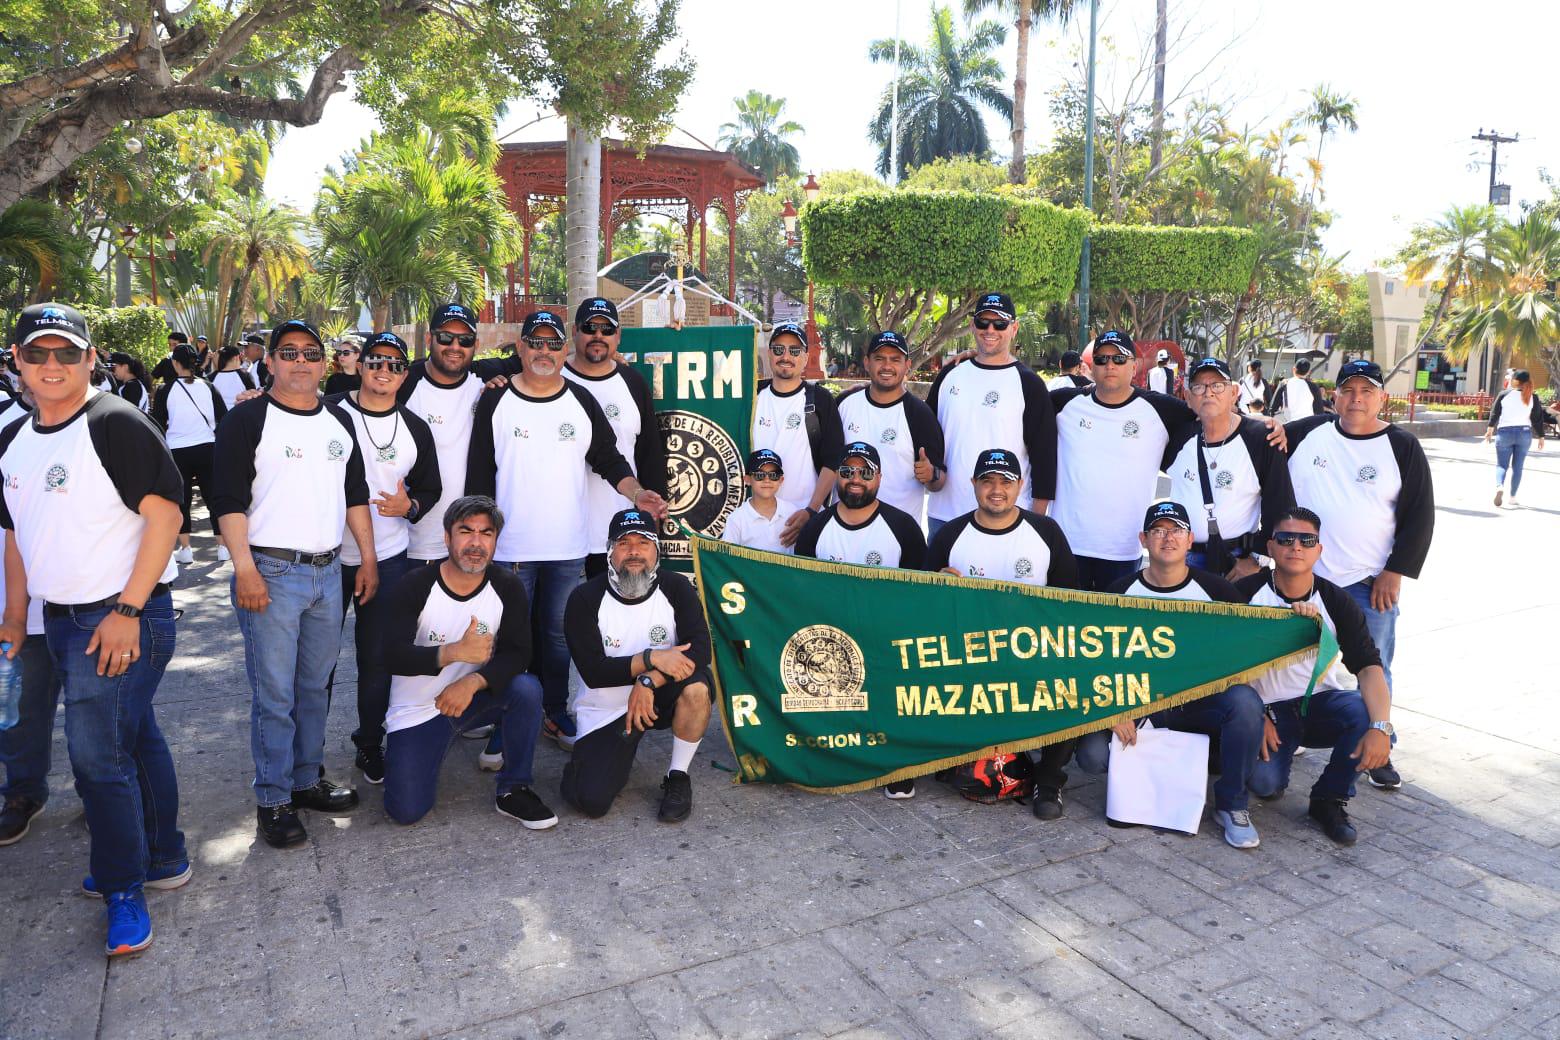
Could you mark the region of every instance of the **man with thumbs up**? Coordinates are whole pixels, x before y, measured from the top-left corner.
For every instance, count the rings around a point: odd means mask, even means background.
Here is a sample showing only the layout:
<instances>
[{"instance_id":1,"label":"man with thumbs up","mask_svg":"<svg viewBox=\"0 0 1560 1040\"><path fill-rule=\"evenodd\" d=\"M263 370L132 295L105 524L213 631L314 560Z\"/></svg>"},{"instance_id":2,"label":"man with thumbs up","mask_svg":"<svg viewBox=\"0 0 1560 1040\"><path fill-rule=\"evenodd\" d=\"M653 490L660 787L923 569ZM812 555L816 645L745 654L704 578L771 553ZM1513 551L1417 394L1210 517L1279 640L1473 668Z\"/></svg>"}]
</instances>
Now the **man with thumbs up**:
<instances>
[{"instance_id":1,"label":"man with thumbs up","mask_svg":"<svg viewBox=\"0 0 1560 1040\"><path fill-rule=\"evenodd\" d=\"M877 498L909 514L925 530L924 510L927 492L941 490L946 480L943 433L931 408L905 388L910 366L909 344L895 331L885 330L872 337L865 355L865 366L871 381L842 395L837 404L847 441L863 441L875 445L882 460L882 478Z\"/></svg>"},{"instance_id":2,"label":"man with thumbs up","mask_svg":"<svg viewBox=\"0 0 1560 1040\"><path fill-rule=\"evenodd\" d=\"M388 594L411 567L407 554L412 523L438 504L442 494L441 474L430 426L396 399L409 369L408 346L392 332L381 332L370 338L359 357L360 388L331 398L352 420L354 437L364 462L381 594L365 603L353 600L354 583L362 560L351 537L343 540L341 576L344 606L356 610L354 637L358 667L357 700L358 725L352 736L356 748L355 765L370 784L381 784L384 776L384 724L391 684L381 644L384 616L392 598Z\"/></svg>"}]
</instances>

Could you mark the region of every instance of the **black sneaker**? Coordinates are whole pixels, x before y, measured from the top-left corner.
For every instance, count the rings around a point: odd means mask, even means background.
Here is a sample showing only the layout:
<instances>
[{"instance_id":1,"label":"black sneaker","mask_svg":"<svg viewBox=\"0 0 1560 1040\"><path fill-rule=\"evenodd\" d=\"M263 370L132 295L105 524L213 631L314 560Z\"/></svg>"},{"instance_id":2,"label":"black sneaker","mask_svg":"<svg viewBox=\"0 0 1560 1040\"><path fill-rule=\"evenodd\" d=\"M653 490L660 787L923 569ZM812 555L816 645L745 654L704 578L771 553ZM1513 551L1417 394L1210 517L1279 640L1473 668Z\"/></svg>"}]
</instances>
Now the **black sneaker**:
<instances>
[{"instance_id":1,"label":"black sneaker","mask_svg":"<svg viewBox=\"0 0 1560 1040\"><path fill-rule=\"evenodd\" d=\"M1311 818L1317 821L1329 838L1339 845L1350 846L1356 843L1357 833L1346 812L1346 800L1336 799L1311 798L1308 814Z\"/></svg>"},{"instance_id":2,"label":"black sneaker","mask_svg":"<svg viewBox=\"0 0 1560 1040\"><path fill-rule=\"evenodd\" d=\"M265 807L257 807L258 831L263 840L274 848L288 848L300 846L307 841L307 833L291 803L277 806Z\"/></svg>"},{"instance_id":3,"label":"black sneaker","mask_svg":"<svg viewBox=\"0 0 1560 1040\"><path fill-rule=\"evenodd\" d=\"M385 755L382 747L374 746L370 747L359 748L355 757L355 766L363 776L366 782L375 785L383 784L385 772Z\"/></svg>"},{"instance_id":4,"label":"black sneaker","mask_svg":"<svg viewBox=\"0 0 1560 1040\"><path fill-rule=\"evenodd\" d=\"M916 791L914 778L885 785L884 791L886 798L893 800L906 800L915 798Z\"/></svg>"},{"instance_id":5,"label":"black sneaker","mask_svg":"<svg viewBox=\"0 0 1560 1040\"><path fill-rule=\"evenodd\" d=\"M1035 817L1043 821L1053 821L1062 817L1064 812L1060 792L1054 789L1037 787L1033 792L1032 801L1032 812Z\"/></svg>"},{"instance_id":6,"label":"black sneaker","mask_svg":"<svg viewBox=\"0 0 1560 1040\"><path fill-rule=\"evenodd\" d=\"M520 786L496 797L495 806L497 812L519 822L527 829L538 830L548 829L558 824L558 818L530 787Z\"/></svg>"},{"instance_id":7,"label":"black sneaker","mask_svg":"<svg viewBox=\"0 0 1560 1040\"><path fill-rule=\"evenodd\" d=\"M1400 788L1402 784L1402 778L1390 761L1381 766L1367 771L1368 780L1374 787L1385 790L1395 790Z\"/></svg>"},{"instance_id":8,"label":"black sneaker","mask_svg":"<svg viewBox=\"0 0 1560 1040\"><path fill-rule=\"evenodd\" d=\"M29 831L31 820L43 811L44 803L28 797L20 796L7 796L0 811L0 846L14 844L23 838Z\"/></svg>"},{"instance_id":9,"label":"black sneaker","mask_svg":"<svg viewBox=\"0 0 1560 1040\"><path fill-rule=\"evenodd\" d=\"M659 819L663 822L680 822L690 814L692 805L691 781L686 771L674 770L667 773L661 784L663 794L659 810Z\"/></svg>"},{"instance_id":10,"label":"black sneaker","mask_svg":"<svg viewBox=\"0 0 1560 1040\"><path fill-rule=\"evenodd\" d=\"M319 781L310 787L292 791L292 801L294 806L324 812L345 812L357 806L359 797L355 789L335 783L322 777Z\"/></svg>"}]
</instances>

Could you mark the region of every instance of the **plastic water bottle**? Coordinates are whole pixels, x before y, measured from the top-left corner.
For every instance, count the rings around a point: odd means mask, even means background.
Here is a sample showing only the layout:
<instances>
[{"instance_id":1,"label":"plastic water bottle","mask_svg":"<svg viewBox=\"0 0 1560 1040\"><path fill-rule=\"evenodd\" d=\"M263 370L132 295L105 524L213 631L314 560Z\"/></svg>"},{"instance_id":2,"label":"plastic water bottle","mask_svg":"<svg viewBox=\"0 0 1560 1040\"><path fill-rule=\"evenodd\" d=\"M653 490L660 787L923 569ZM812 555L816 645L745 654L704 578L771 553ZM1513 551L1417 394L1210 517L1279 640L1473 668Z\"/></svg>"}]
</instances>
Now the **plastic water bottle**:
<instances>
[{"instance_id":1,"label":"plastic water bottle","mask_svg":"<svg viewBox=\"0 0 1560 1040\"><path fill-rule=\"evenodd\" d=\"M11 649L12 644L8 641L0 642L0 730L9 729L15 726L19 719L19 704L22 688L22 666L19 658L13 659L4 655Z\"/></svg>"}]
</instances>

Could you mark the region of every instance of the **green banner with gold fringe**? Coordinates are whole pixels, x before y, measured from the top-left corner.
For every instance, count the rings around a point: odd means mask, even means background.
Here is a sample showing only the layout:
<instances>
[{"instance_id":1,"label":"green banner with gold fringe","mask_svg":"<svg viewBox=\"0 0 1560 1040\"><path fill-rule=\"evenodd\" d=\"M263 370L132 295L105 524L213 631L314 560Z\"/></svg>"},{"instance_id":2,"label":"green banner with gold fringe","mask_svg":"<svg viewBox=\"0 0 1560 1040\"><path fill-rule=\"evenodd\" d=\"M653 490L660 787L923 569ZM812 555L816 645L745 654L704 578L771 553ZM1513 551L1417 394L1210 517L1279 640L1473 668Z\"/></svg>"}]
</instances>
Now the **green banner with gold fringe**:
<instances>
[{"instance_id":1,"label":"green banner with gold fringe","mask_svg":"<svg viewBox=\"0 0 1560 1040\"><path fill-rule=\"evenodd\" d=\"M722 721L738 761L740 782L787 783L830 794L865 789L998 753L1026 750L1095 731L1222 690L1307 654L1318 658L1312 681L1337 654L1336 642L1324 625L1286 610L1075 592L931 573L827 563L746 549L695 536L692 545L699 588L711 632Z\"/></svg>"}]
</instances>

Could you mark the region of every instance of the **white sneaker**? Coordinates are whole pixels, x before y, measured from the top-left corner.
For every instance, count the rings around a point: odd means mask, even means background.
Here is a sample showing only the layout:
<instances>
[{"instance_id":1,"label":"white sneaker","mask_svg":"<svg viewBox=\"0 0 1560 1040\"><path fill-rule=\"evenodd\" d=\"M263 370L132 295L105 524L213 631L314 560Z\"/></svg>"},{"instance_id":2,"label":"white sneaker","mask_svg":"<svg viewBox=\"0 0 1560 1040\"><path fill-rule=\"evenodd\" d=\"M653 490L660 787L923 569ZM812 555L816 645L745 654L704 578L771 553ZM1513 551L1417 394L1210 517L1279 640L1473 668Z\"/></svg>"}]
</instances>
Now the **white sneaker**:
<instances>
[{"instance_id":1,"label":"white sneaker","mask_svg":"<svg viewBox=\"0 0 1560 1040\"><path fill-rule=\"evenodd\" d=\"M1519 503L1515 494L1508 497L1507 502L1508 508L1515 509L1519 507Z\"/></svg>"},{"instance_id":2,"label":"white sneaker","mask_svg":"<svg viewBox=\"0 0 1560 1040\"><path fill-rule=\"evenodd\" d=\"M217 559L219 563L231 561L231 554L225 545L219 545L217 555Z\"/></svg>"},{"instance_id":3,"label":"white sneaker","mask_svg":"<svg viewBox=\"0 0 1560 1040\"><path fill-rule=\"evenodd\" d=\"M887 798L893 800L906 800L915 798L915 781L911 779L892 783L885 786L884 793Z\"/></svg>"},{"instance_id":4,"label":"white sneaker","mask_svg":"<svg viewBox=\"0 0 1560 1040\"><path fill-rule=\"evenodd\" d=\"M491 753L484 751L478 755L478 765L481 770L495 772L502 769L504 761L503 752Z\"/></svg>"},{"instance_id":5,"label":"white sneaker","mask_svg":"<svg viewBox=\"0 0 1560 1040\"><path fill-rule=\"evenodd\" d=\"M1244 810L1230 811L1217 810L1214 815L1215 822L1222 827L1225 840L1231 846L1238 849L1247 849L1259 847L1260 842L1258 832L1251 823L1249 812Z\"/></svg>"},{"instance_id":6,"label":"white sneaker","mask_svg":"<svg viewBox=\"0 0 1560 1040\"><path fill-rule=\"evenodd\" d=\"M181 565L190 565L194 563L194 555L191 546L182 546L177 549L174 554L174 560Z\"/></svg>"}]
</instances>

